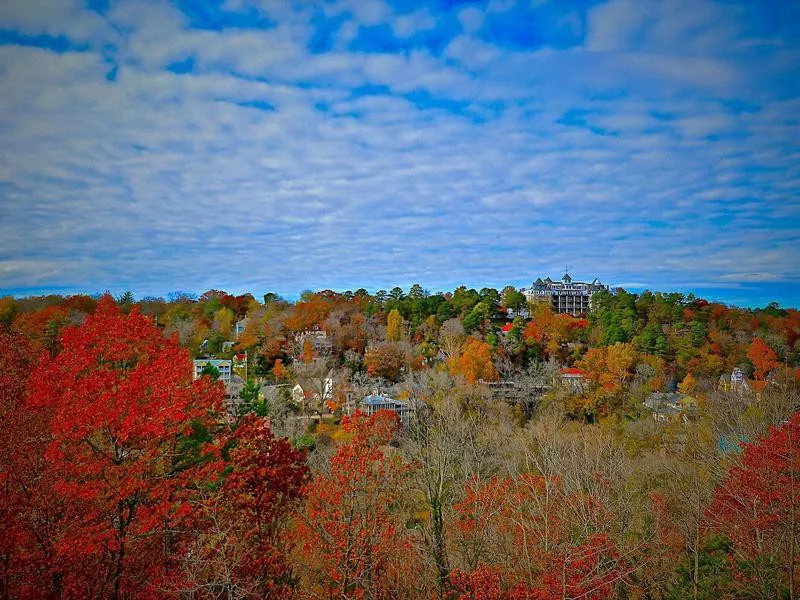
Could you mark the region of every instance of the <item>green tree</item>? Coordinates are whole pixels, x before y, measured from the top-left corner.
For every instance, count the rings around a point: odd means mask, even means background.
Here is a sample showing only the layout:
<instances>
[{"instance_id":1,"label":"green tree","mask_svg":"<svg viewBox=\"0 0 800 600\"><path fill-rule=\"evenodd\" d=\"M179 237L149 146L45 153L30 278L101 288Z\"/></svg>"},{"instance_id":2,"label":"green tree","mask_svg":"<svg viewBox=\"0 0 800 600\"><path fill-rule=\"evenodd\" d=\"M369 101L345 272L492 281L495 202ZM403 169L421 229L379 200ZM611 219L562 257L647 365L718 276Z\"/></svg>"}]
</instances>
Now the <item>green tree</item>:
<instances>
[{"instance_id":1,"label":"green tree","mask_svg":"<svg viewBox=\"0 0 800 600\"><path fill-rule=\"evenodd\" d=\"M718 598L729 597L735 591L733 574L730 568L731 558L733 554L732 543L724 537L712 537L702 544L696 563L691 556L685 556L677 570L679 577L677 584L670 592L668 598L672 600L680 600L686 598L695 597L699 600L714 600ZM693 585L696 577L698 581L697 586Z\"/></svg>"},{"instance_id":2,"label":"green tree","mask_svg":"<svg viewBox=\"0 0 800 600\"><path fill-rule=\"evenodd\" d=\"M126 291L117 298L117 303L120 307L124 313L129 312L135 301L134 295L130 290Z\"/></svg>"},{"instance_id":3,"label":"green tree","mask_svg":"<svg viewBox=\"0 0 800 600\"><path fill-rule=\"evenodd\" d=\"M206 376L210 377L213 381L217 381L221 374L219 369L211 363L207 363L202 369L199 376Z\"/></svg>"},{"instance_id":4,"label":"green tree","mask_svg":"<svg viewBox=\"0 0 800 600\"><path fill-rule=\"evenodd\" d=\"M484 323L490 316L490 308L486 300L477 303L468 315L464 318L463 323L465 330L470 333L481 328Z\"/></svg>"},{"instance_id":5,"label":"green tree","mask_svg":"<svg viewBox=\"0 0 800 600\"><path fill-rule=\"evenodd\" d=\"M420 284L413 284L409 290L408 297L412 299L419 299L424 298L425 294L423 289Z\"/></svg>"},{"instance_id":6,"label":"green tree","mask_svg":"<svg viewBox=\"0 0 800 600\"><path fill-rule=\"evenodd\" d=\"M260 386L252 379L246 382L239 394L241 401L238 408L239 417L252 412L261 417L269 416L271 407L269 401L260 393Z\"/></svg>"},{"instance_id":7,"label":"green tree","mask_svg":"<svg viewBox=\"0 0 800 600\"><path fill-rule=\"evenodd\" d=\"M508 286L503 289L502 302L502 307L517 311L524 309L527 303L525 295L512 286Z\"/></svg>"},{"instance_id":8,"label":"green tree","mask_svg":"<svg viewBox=\"0 0 800 600\"><path fill-rule=\"evenodd\" d=\"M265 305L271 304L277 302L281 300L280 296L272 292L264 293L263 299Z\"/></svg>"}]
</instances>

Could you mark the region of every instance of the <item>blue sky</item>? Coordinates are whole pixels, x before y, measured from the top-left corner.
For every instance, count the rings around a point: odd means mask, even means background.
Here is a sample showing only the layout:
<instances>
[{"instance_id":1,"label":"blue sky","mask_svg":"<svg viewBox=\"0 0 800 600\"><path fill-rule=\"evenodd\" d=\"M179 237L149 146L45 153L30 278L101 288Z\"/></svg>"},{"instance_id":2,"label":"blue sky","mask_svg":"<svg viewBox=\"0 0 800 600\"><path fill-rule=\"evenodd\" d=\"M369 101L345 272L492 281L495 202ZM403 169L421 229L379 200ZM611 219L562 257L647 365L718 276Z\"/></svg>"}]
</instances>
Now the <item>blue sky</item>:
<instances>
[{"instance_id":1,"label":"blue sky","mask_svg":"<svg viewBox=\"0 0 800 600\"><path fill-rule=\"evenodd\" d=\"M560 277L566 264L576 279L594 279L635 289L698 290L708 297L734 303L800 305L800 3L792 1L620 0L521 0L401 2L386 0L289 1L269 0L3 0L0 11L0 291L16 293L134 290L137 296L183 290L276 291L290 297L305 289L376 289L419 282L433 290L472 286L529 285L538 275Z\"/></svg>"}]
</instances>

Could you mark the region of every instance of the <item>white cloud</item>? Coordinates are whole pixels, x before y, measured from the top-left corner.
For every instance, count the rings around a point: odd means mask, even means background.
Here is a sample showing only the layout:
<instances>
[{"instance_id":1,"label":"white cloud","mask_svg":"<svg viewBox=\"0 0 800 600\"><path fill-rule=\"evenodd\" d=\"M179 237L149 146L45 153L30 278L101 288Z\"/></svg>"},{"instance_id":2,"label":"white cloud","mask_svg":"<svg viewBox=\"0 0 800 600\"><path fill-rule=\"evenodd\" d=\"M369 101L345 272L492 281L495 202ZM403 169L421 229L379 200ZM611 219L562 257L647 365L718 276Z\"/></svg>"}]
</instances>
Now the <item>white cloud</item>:
<instances>
[{"instance_id":1,"label":"white cloud","mask_svg":"<svg viewBox=\"0 0 800 600\"><path fill-rule=\"evenodd\" d=\"M485 13L481 10L473 6L468 6L458 12L458 19L466 33L473 33L479 30L483 25L485 18Z\"/></svg>"},{"instance_id":2,"label":"white cloud","mask_svg":"<svg viewBox=\"0 0 800 600\"><path fill-rule=\"evenodd\" d=\"M312 287L404 284L419 278L430 286L472 281L501 285L512 278L560 269L567 251L577 273L602 279L737 283L765 274L783 280L797 276L797 236L787 223L798 219L800 105L767 85L752 87L752 64L721 58L694 44L694 56L680 57L662 51L672 34L733 31L735 23L713 28L701 10L697 28L665 17L633 19L619 32L608 15L591 13L588 49L509 51L475 35L457 35L440 56L421 48L396 54L336 50L312 56L305 47L312 32L308 12L273 13L277 26L268 30L193 31L181 13L159 2L118 3L107 18L127 33L115 52L121 68L114 84L104 78L110 67L99 51L55 53L35 48L0 46L0 142L5 150L0 165L0 288L60 285L99 289L129 286L142 293L243 285L291 291ZM383 2L365 8L339 2L330 13L351 14L353 27L388 19L399 36L430 26L424 13L394 17ZM169 73L164 66L193 55L197 71L184 75ZM657 32L650 48L636 41L633 29L645 26ZM458 13L470 32L482 27L484 14ZM363 85L387 86L389 93L359 94L353 90ZM576 257L557 240L574 240L581 252ZM734 99L754 108L741 112L728 106ZM757 68L781 72L770 60ZM254 108L261 101L275 110Z\"/></svg>"},{"instance_id":3,"label":"white cloud","mask_svg":"<svg viewBox=\"0 0 800 600\"><path fill-rule=\"evenodd\" d=\"M85 3L80 0L6 0L0 3L0 21L6 29L15 29L29 35L45 34L56 37L65 36L77 42L91 42L98 44L119 41L119 36L104 19L94 12L86 9Z\"/></svg>"},{"instance_id":4,"label":"white cloud","mask_svg":"<svg viewBox=\"0 0 800 600\"><path fill-rule=\"evenodd\" d=\"M433 29L436 25L436 20L428 10L422 9L411 13L396 16L392 24L395 35L400 38L407 38L419 32Z\"/></svg>"}]
</instances>

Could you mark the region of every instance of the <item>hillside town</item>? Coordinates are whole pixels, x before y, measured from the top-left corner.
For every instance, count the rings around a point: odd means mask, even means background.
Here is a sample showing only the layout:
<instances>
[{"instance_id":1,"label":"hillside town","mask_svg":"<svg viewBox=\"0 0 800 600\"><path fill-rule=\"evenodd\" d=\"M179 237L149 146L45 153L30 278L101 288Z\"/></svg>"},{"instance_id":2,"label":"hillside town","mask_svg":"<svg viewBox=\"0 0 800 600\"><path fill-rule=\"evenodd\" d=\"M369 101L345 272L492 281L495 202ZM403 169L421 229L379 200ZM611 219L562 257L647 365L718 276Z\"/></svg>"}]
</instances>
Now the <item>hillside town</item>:
<instances>
[{"instance_id":1,"label":"hillside town","mask_svg":"<svg viewBox=\"0 0 800 600\"><path fill-rule=\"evenodd\" d=\"M765 598L794 589L796 524L791 515L800 438L800 312L774 304L758 309L741 309L679 293L633 292L564 277L539 279L529 288L460 288L433 294L418 285L384 291L306 292L294 303L268 292L261 299L211 289L198 297L181 291L168 297L46 296L0 299L3 433L4 524L16 541L4 547L4 587L15 598L42 573L56 572L73 586L116 585L142 590L157 584L156 597L206 597L195 590L280 589L284 597L312 598L348 588L379 598L607 598L742 597ZM47 559L47 548L74 548L88 523L125 546L120 578L81 568L76 556ZM57 506L73 512L50 516L58 538L43 530L38 516ZM120 558L122 550L92 544L92 561ZM157 551L147 540L165 525L171 530ZM255 535L269 514L269 536ZM352 585L339 582L341 571L357 578ZM750 545L754 529L763 544Z\"/></svg>"}]
</instances>

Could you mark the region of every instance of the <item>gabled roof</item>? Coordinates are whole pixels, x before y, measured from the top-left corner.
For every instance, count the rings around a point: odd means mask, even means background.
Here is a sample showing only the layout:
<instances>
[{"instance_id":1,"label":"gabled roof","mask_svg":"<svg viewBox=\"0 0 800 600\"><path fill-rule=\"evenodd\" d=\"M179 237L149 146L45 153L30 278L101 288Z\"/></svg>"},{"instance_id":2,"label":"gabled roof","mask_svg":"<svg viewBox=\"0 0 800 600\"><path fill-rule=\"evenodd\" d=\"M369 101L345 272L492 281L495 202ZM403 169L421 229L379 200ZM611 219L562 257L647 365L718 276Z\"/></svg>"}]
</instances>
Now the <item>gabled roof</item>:
<instances>
[{"instance_id":1,"label":"gabled roof","mask_svg":"<svg viewBox=\"0 0 800 600\"><path fill-rule=\"evenodd\" d=\"M572 279L569 275L568 273L565 273L562 279L563 282L568 283L572 281Z\"/></svg>"}]
</instances>

